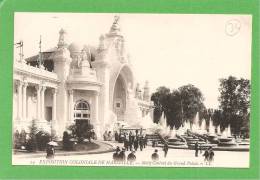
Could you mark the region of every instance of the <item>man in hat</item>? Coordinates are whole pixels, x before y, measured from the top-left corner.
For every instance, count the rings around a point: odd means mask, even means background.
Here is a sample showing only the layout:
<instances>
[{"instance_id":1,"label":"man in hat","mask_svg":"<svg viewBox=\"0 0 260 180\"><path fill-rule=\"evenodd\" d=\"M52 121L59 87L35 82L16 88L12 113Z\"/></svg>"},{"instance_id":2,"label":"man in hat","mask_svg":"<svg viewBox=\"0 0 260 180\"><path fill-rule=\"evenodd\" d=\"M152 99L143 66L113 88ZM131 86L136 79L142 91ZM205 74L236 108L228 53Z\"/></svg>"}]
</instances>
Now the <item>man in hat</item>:
<instances>
[{"instance_id":1,"label":"man in hat","mask_svg":"<svg viewBox=\"0 0 260 180\"><path fill-rule=\"evenodd\" d=\"M159 159L158 150L156 148L155 150L151 157L153 161L158 161Z\"/></svg>"},{"instance_id":2,"label":"man in hat","mask_svg":"<svg viewBox=\"0 0 260 180\"><path fill-rule=\"evenodd\" d=\"M128 156L127 159L127 161L132 162L134 162L136 160L135 151L134 150L132 151L131 152Z\"/></svg>"},{"instance_id":3,"label":"man in hat","mask_svg":"<svg viewBox=\"0 0 260 180\"><path fill-rule=\"evenodd\" d=\"M168 148L168 143L166 141L163 148L164 154L165 159L166 157L168 152L169 146Z\"/></svg>"},{"instance_id":4,"label":"man in hat","mask_svg":"<svg viewBox=\"0 0 260 180\"><path fill-rule=\"evenodd\" d=\"M142 135L139 139L139 144L141 152L143 149L144 139L143 141L143 137Z\"/></svg>"},{"instance_id":5,"label":"man in hat","mask_svg":"<svg viewBox=\"0 0 260 180\"><path fill-rule=\"evenodd\" d=\"M47 154L46 157L48 159L53 159L54 157L55 152L54 147L55 146L51 145L47 144L46 153Z\"/></svg>"},{"instance_id":6,"label":"man in hat","mask_svg":"<svg viewBox=\"0 0 260 180\"><path fill-rule=\"evenodd\" d=\"M214 159L214 152L211 146L209 149L209 156L208 158L209 160L210 165L212 161L213 163Z\"/></svg>"},{"instance_id":7,"label":"man in hat","mask_svg":"<svg viewBox=\"0 0 260 180\"><path fill-rule=\"evenodd\" d=\"M139 142L138 143L138 139L139 138L135 137L134 142L134 147L135 151L137 151Z\"/></svg>"},{"instance_id":8,"label":"man in hat","mask_svg":"<svg viewBox=\"0 0 260 180\"><path fill-rule=\"evenodd\" d=\"M122 150L119 154L119 159L122 163L123 162L126 160L125 149L126 148L122 148Z\"/></svg>"},{"instance_id":9,"label":"man in hat","mask_svg":"<svg viewBox=\"0 0 260 180\"><path fill-rule=\"evenodd\" d=\"M195 143L195 157L198 157L199 146L198 141Z\"/></svg>"},{"instance_id":10,"label":"man in hat","mask_svg":"<svg viewBox=\"0 0 260 180\"><path fill-rule=\"evenodd\" d=\"M118 161L119 159L120 148L117 146L115 153L113 155L113 159L114 161Z\"/></svg>"}]
</instances>

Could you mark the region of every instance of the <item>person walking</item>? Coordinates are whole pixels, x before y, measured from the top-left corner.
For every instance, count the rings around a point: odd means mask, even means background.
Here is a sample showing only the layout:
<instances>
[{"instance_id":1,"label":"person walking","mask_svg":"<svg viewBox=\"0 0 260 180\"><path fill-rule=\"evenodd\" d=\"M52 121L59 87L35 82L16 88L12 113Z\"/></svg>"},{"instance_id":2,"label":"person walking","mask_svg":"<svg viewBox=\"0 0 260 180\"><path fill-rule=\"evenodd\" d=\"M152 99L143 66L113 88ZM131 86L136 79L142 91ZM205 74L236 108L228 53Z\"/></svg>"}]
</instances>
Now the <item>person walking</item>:
<instances>
[{"instance_id":1,"label":"person walking","mask_svg":"<svg viewBox=\"0 0 260 180\"><path fill-rule=\"evenodd\" d=\"M209 154L209 163L212 164L210 163L214 161L214 152L212 148L213 147L210 147Z\"/></svg>"},{"instance_id":2,"label":"person walking","mask_svg":"<svg viewBox=\"0 0 260 180\"><path fill-rule=\"evenodd\" d=\"M128 151L129 141L128 143L128 138L125 137L124 140L124 147L126 150L127 151Z\"/></svg>"},{"instance_id":3,"label":"person walking","mask_svg":"<svg viewBox=\"0 0 260 180\"><path fill-rule=\"evenodd\" d=\"M116 130L114 137L115 135L115 141L117 141L118 143L119 139L119 135L117 131Z\"/></svg>"},{"instance_id":4,"label":"person walking","mask_svg":"<svg viewBox=\"0 0 260 180\"><path fill-rule=\"evenodd\" d=\"M164 153L164 157L166 158L168 151L169 147L167 142L165 142L164 145L163 149Z\"/></svg>"},{"instance_id":5,"label":"person walking","mask_svg":"<svg viewBox=\"0 0 260 180\"><path fill-rule=\"evenodd\" d=\"M134 141L134 148L136 152L138 148L138 138L135 138Z\"/></svg>"},{"instance_id":6,"label":"person walking","mask_svg":"<svg viewBox=\"0 0 260 180\"><path fill-rule=\"evenodd\" d=\"M158 161L159 159L158 150L156 148L153 154L152 153L151 159L154 161Z\"/></svg>"},{"instance_id":7,"label":"person walking","mask_svg":"<svg viewBox=\"0 0 260 180\"><path fill-rule=\"evenodd\" d=\"M139 144L141 152L143 149L143 137L141 136L139 140Z\"/></svg>"},{"instance_id":8,"label":"person walking","mask_svg":"<svg viewBox=\"0 0 260 180\"><path fill-rule=\"evenodd\" d=\"M119 161L119 158L120 148L117 146L115 153L113 155L113 159L115 162Z\"/></svg>"},{"instance_id":9,"label":"person walking","mask_svg":"<svg viewBox=\"0 0 260 180\"><path fill-rule=\"evenodd\" d=\"M147 144L147 136L145 134L144 139L144 148L146 148Z\"/></svg>"},{"instance_id":10,"label":"person walking","mask_svg":"<svg viewBox=\"0 0 260 180\"><path fill-rule=\"evenodd\" d=\"M198 157L199 147L199 145L197 141L195 144L195 157Z\"/></svg>"},{"instance_id":11,"label":"person walking","mask_svg":"<svg viewBox=\"0 0 260 180\"><path fill-rule=\"evenodd\" d=\"M126 158L125 152L125 148L122 148L122 150L119 154L119 161L124 162L125 162Z\"/></svg>"},{"instance_id":12,"label":"person walking","mask_svg":"<svg viewBox=\"0 0 260 180\"><path fill-rule=\"evenodd\" d=\"M203 155L204 157L204 161L207 162L209 161L209 149L206 149Z\"/></svg>"},{"instance_id":13,"label":"person walking","mask_svg":"<svg viewBox=\"0 0 260 180\"><path fill-rule=\"evenodd\" d=\"M132 133L130 131L129 136L129 143L128 141L129 145L129 150L132 151L133 147L133 142Z\"/></svg>"},{"instance_id":14,"label":"person walking","mask_svg":"<svg viewBox=\"0 0 260 180\"><path fill-rule=\"evenodd\" d=\"M49 159L53 159L55 154L54 146L48 144L46 150L46 158Z\"/></svg>"},{"instance_id":15,"label":"person walking","mask_svg":"<svg viewBox=\"0 0 260 180\"><path fill-rule=\"evenodd\" d=\"M108 138L108 134L106 130L103 135L104 142L105 140L106 142Z\"/></svg>"},{"instance_id":16,"label":"person walking","mask_svg":"<svg viewBox=\"0 0 260 180\"><path fill-rule=\"evenodd\" d=\"M135 151L130 151L132 152L128 155L127 160L127 161L132 162L134 162L136 160Z\"/></svg>"}]
</instances>

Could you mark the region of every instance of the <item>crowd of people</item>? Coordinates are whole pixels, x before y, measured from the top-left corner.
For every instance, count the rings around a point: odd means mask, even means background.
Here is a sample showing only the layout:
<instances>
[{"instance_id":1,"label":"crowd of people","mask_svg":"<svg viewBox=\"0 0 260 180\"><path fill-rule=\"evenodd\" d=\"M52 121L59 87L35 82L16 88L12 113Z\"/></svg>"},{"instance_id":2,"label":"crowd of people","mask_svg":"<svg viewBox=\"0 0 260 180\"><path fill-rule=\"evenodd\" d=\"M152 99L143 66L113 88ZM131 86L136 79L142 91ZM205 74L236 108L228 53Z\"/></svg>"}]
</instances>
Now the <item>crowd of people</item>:
<instances>
[{"instance_id":1,"label":"crowd of people","mask_svg":"<svg viewBox=\"0 0 260 180\"><path fill-rule=\"evenodd\" d=\"M139 134L137 130L134 134L131 130L128 134L128 132L120 133L115 132L115 140L118 142L123 142L125 150L128 151L128 150L132 151L133 150L137 151L139 148L141 152L145 147L146 149L147 143L147 137L141 133Z\"/></svg>"},{"instance_id":2,"label":"crowd of people","mask_svg":"<svg viewBox=\"0 0 260 180\"><path fill-rule=\"evenodd\" d=\"M139 147L140 151L142 151L144 147L145 148L147 144L147 140L145 137L141 136L132 136L131 132L130 134L124 133L124 137L123 144L124 142L124 146L121 150L118 146L115 152L113 155L113 160L116 162L133 162L137 160L136 154L135 154ZM199 157L199 150L202 157L204 157L204 161L209 164L211 164L214 160L214 152L212 147L207 148L202 155L202 150L201 146L199 146L198 142L196 142L194 148L195 146L195 157ZM166 141L162 147L162 151L164 152L164 158L166 158L168 153L169 147L168 143ZM154 161L158 161L159 159L158 149L154 149L154 151L151 156L151 160ZM130 153L128 155L126 154L129 149Z\"/></svg>"},{"instance_id":3,"label":"crowd of people","mask_svg":"<svg viewBox=\"0 0 260 180\"><path fill-rule=\"evenodd\" d=\"M117 146L116 150L113 155L113 160L116 162L135 162L137 158L136 157L135 153L136 151L134 150L130 151L130 152L127 156L126 153L126 149L124 147L121 149ZM153 154L151 156L151 160L154 161L158 161L159 159L158 151L159 150L155 149Z\"/></svg>"}]
</instances>

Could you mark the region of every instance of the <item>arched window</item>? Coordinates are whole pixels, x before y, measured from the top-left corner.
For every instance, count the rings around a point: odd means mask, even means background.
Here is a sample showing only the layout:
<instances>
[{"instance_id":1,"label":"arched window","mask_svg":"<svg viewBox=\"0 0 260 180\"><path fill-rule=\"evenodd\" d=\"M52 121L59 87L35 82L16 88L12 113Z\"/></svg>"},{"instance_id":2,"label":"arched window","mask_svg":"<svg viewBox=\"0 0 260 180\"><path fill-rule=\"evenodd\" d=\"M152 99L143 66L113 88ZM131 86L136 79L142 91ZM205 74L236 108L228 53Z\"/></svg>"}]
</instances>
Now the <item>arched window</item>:
<instances>
[{"instance_id":1,"label":"arched window","mask_svg":"<svg viewBox=\"0 0 260 180\"><path fill-rule=\"evenodd\" d=\"M81 100L77 101L74 107L74 118L76 119L89 120L90 118L90 106L88 102L84 100Z\"/></svg>"},{"instance_id":2,"label":"arched window","mask_svg":"<svg viewBox=\"0 0 260 180\"><path fill-rule=\"evenodd\" d=\"M90 108L88 102L84 100L81 100L77 102L74 108L74 110L90 110Z\"/></svg>"}]
</instances>

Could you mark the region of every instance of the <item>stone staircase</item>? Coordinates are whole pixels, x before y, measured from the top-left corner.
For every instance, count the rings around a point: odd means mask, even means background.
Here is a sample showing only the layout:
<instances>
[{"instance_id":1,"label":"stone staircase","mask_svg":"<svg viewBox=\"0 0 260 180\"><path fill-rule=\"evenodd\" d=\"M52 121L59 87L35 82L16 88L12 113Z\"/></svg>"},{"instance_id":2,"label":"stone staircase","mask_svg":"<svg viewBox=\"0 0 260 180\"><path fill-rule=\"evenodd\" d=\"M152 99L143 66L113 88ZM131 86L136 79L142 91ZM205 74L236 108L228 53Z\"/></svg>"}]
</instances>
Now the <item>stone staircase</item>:
<instances>
[{"instance_id":1,"label":"stone staircase","mask_svg":"<svg viewBox=\"0 0 260 180\"><path fill-rule=\"evenodd\" d=\"M155 141L156 142L160 144L164 142L164 141L160 135L158 134L146 134L147 142L149 143L150 142L151 143Z\"/></svg>"}]
</instances>

